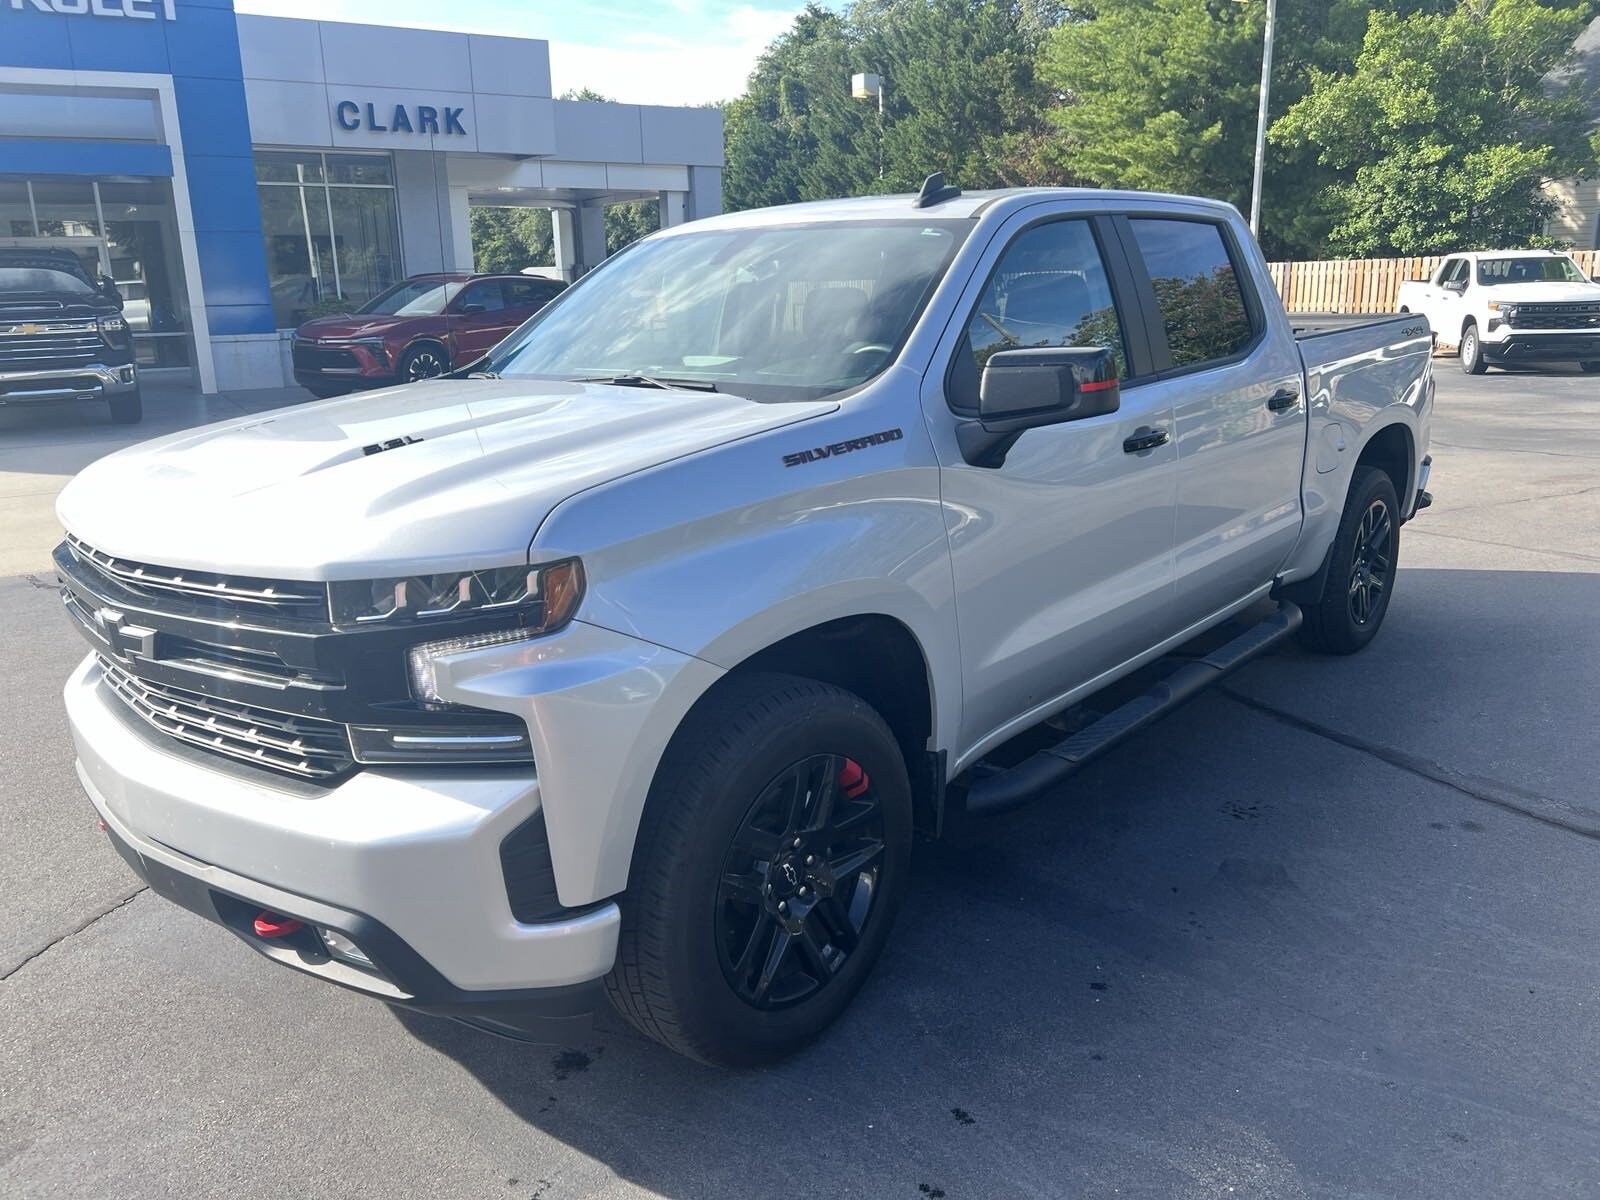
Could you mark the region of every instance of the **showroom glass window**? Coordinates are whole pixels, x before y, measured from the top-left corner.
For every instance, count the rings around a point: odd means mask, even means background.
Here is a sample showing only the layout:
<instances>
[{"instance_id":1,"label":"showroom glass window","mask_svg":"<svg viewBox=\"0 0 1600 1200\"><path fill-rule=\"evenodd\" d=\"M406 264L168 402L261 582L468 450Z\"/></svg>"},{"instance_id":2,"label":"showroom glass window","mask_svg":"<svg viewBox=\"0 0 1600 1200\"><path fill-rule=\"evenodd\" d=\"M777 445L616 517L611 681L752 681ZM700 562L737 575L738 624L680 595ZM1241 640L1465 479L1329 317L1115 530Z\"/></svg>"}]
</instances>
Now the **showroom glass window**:
<instances>
[{"instance_id":1,"label":"showroom glass window","mask_svg":"<svg viewBox=\"0 0 1600 1200\"><path fill-rule=\"evenodd\" d=\"M170 182L164 179L93 180L79 177L34 176L30 178L0 177L0 236L13 245L70 251L78 257L89 277L110 276L124 301L123 314L133 333L137 361L144 367L188 367L192 361L189 309Z\"/></svg>"},{"instance_id":2,"label":"showroom glass window","mask_svg":"<svg viewBox=\"0 0 1600 1200\"><path fill-rule=\"evenodd\" d=\"M279 328L293 328L315 313L336 305L355 309L402 278L392 159L387 154L257 151L255 161L273 308Z\"/></svg>"}]
</instances>

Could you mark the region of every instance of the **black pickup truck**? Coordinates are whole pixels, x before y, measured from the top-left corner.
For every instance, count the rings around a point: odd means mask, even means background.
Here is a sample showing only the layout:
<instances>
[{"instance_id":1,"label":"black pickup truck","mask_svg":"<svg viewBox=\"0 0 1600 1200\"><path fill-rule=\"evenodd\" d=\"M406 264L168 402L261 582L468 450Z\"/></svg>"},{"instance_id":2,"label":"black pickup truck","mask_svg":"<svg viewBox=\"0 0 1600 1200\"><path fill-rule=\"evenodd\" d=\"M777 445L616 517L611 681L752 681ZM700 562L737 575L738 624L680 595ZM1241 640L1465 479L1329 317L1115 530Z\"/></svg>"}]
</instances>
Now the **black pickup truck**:
<instances>
[{"instance_id":1,"label":"black pickup truck","mask_svg":"<svg viewBox=\"0 0 1600 1200\"><path fill-rule=\"evenodd\" d=\"M92 281L75 255L68 251L0 248L0 406L78 400L107 400L113 421L129 425L142 419L142 402L131 332L122 313L122 300L110 280Z\"/></svg>"}]
</instances>

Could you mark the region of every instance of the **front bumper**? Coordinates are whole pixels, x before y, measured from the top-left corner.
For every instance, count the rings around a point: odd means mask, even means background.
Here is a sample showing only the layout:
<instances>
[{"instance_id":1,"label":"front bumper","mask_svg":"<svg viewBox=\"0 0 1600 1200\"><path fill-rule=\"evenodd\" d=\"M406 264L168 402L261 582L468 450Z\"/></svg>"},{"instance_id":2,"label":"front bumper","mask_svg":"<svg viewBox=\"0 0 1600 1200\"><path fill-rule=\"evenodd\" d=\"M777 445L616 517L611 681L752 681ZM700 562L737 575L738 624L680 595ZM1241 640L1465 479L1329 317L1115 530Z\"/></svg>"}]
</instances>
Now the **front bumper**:
<instances>
[{"instance_id":1,"label":"front bumper","mask_svg":"<svg viewBox=\"0 0 1600 1200\"><path fill-rule=\"evenodd\" d=\"M1600 332L1520 332L1512 328L1500 341L1483 340L1482 345L1484 355L1496 362L1539 361L1600 361Z\"/></svg>"},{"instance_id":2,"label":"front bumper","mask_svg":"<svg viewBox=\"0 0 1600 1200\"><path fill-rule=\"evenodd\" d=\"M138 388L137 368L132 364L108 364L95 363L80 366L23 370L0 370L0 405L11 404L103 399L131 393Z\"/></svg>"},{"instance_id":3,"label":"front bumper","mask_svg":"<svg viewBox=\"0 0 1600 1200\"><path fill-rule=\"evenodd\" d=\"M531 1004L528 992L576 988L559 1003L594 987L613 964L620 916L615 903L601 902L548 922L522 923L513 917L500 858L501 842L542 808L538 782L529 770L441 768L361 771L334 787L311 787L249 769L225 769L205 755L162 743L132 723L100 682L101 669L91 656L69 678L64 697L77 751L79 779L109 830L154 889L233 929L241 911L271 910L347 934L372 956L382 975L251 939L279 962L391 1001L427 1008Z\"/></svg>"},{"instance_id":4,"label":"front bumper","mask_svg":"<svg viewBox=\"0 0 1600 1200\"><path fill-rule=\"evenodd\" d=\"M294 374L297 382L304 386L336 386L352 388L376 388L400 382L388 349L362 343L321 343L297 340L292 348Z\"/></svg>"}]
</instances>

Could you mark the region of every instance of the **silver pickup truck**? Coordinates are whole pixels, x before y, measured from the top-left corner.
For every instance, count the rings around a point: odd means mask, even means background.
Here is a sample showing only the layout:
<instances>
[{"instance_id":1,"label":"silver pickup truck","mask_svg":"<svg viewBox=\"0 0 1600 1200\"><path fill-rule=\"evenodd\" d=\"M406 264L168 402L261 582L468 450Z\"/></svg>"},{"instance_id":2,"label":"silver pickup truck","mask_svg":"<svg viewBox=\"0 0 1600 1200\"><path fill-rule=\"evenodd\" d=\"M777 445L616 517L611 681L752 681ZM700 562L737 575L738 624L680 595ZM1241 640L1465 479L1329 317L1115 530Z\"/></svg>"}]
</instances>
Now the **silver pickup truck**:
<instances>
[{"instance_id":1,"label":"silver pickup truck","mask_svg":"<svg viewBox=\"0 0 1600 1200\"><path fill-rule=\"evenodd\" d=\"M83 785L118 850L153 889L232 931L276 962L368 995L514 1036L560 1040L605 994L644 1033L708 1063L758 1063L793 1049L835 1019L868 977L905 895L913 842L1051 793L1087 761L1287 635L1332 654L1358 651L1377 633L1395 588L1401 526L1429 501L1430 329L1417 315L1296 336L1245 225L1231 206L1172 196L1060 189L963 194L933 177L920 194L818 203L703 220L646 238L583 279L483 359L444 379L232 421L134 446L88 467L60 496L57 564L68 614L90 646L65 691Z\"/></svg>"}]
</instances>

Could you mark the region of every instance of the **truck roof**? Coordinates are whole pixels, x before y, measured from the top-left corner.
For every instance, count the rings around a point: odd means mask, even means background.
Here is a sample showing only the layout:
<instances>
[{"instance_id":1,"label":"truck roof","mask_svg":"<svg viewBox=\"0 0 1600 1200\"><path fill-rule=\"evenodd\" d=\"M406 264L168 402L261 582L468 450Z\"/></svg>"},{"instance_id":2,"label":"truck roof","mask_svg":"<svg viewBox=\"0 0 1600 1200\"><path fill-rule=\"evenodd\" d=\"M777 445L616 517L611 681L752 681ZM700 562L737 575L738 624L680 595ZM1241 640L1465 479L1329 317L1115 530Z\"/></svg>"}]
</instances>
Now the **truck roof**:
<instances>
[{"instance_id":1,"label":"truck roof","mask_svg":"<svg viewBox=\"0 0 1600 1200\"><path fill-rule=\"evenodd\" d=\"M1236 214L1232 205L1222 201L1162 193L1081 188L1044 188L1040 187L969 191L926 207L916 206L917 195L908 193L814 201L721 214L663 232L670 233L719 227L732 228L839 221L884 220L927 222L931 220L972 219L995 209L1007 210L1051 199L1118 203L1155 201L1212 210L1220 214Z\"/></svg>"},{"instance_id":2,"label":"truck roof","mask_svg":"<svg viewBox=\"0 0 1600 1200\"><path fill-rule=\"evenodd\" d=\"M1534 258L1567 257L1566 252L1547 249L1511 249L1509 250L1481 250L1464 252L1460 255L1448 256L1453 257L1464 256L1475 260L1483 258Z\"/></svg>"}]
</instances>

